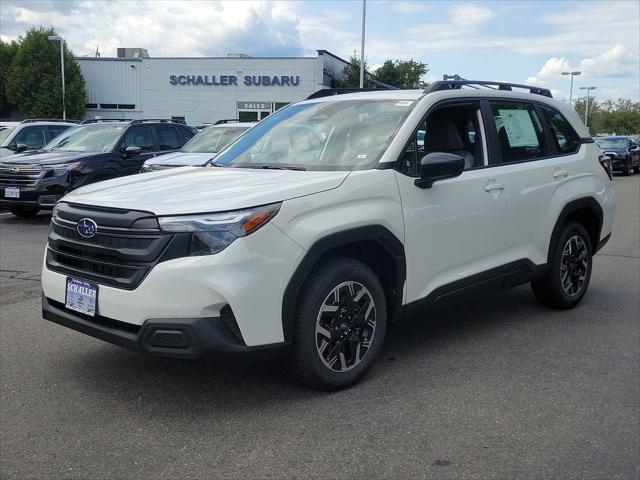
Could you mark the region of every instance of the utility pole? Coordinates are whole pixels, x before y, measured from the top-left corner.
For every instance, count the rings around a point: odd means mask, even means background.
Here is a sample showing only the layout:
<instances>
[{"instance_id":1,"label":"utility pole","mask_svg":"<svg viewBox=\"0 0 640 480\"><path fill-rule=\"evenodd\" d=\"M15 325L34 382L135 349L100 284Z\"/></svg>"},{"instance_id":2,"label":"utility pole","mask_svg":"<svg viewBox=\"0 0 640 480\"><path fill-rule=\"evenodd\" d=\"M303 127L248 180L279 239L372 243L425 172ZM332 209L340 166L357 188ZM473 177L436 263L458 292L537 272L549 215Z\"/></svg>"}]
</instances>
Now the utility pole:
<instances>
[{"instance_id":1,"label":"utility pole","mask_svg":"<svg viewBox=\"0 0 640 480\"><path fill-rule=\"evenodd\" d=\"M61 72L62 88L62 109L63 111L62 116L64 120L66 120L65 91L65 85L64 62L64 47L63 49L64 39L57 35L51 35L53 36L48 36L48 40L53 41L59 41L60 43Z\"/></svg>"},{"instance_id":2,"label":"utility pole","mask_svg":"<svg viewBox=\"0 0 640 480\"><path fill-rule=\"evenodd\" d=\"M588 127L588 117L589 111L590 95L589 95L591 90L595 90L596 88L595 86L592 86L588 87L580 87L581 90L587 90L586 102L585 113L585 127Z\"/></svg>"},{"instance_id":3,"label":"utility pole","mask_svg":"<svg viewBox=\"0 0 640 480\"><path fill-rule=\"evenodd\" d=\"M562 75L570 75L571 77L570 95L569 99L569 103L572 104L572 96L573 84L574 76L576 76L581 75L581 71L574 71L572 72L562 72Z\"/></svg>"},{"instance_id":4,"label":"utility pole","mask_svg":"<svg viewBox=\"0 0 640 480\"><path fill-rule=\"evenodd\" d=\"M359 83L360 89L364 89L364 83L365 67L364 63L365 47L365 30L366 8L366 0L363 0L362 19L361 47L360 64L360 78Z\"/></svg>"}]
</instances>

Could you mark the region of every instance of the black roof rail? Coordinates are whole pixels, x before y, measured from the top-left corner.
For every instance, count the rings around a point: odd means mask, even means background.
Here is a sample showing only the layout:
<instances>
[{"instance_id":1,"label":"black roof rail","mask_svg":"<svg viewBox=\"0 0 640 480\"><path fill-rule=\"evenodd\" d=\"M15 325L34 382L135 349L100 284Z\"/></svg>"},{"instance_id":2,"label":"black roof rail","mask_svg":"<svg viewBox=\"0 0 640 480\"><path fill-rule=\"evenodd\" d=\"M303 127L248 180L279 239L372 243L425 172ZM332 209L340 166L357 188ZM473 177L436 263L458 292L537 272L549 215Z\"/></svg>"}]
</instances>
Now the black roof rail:
<instances>
[{"instance_id":1,"label":"black roof rail","mask_svg":"<svg viewBox=\"0 0 640 480\"><path fill-rule=\"evenodd\" d=\"M498 90L510 91L514 88L524 89L529 91L530 93L553 98L549 89L535 86L511 83L506 82L469 80L460 79L450 80L435 81L427 87L424 92L427 94L440 91L455 89L462 89L463 86L469 86L473 88L476 86L491 88L496 86Z\"/></svg>"},{"instance_id":2,"label":"black roof rail","mask_svg":"<svg viewBox=\"0 0 640 480\"><path fill-rule=\"evenodd\" d=\"M138 124L147 122L168 123L184 124L184 122L171 119L163 118L162 119L158 118L146 118L142 119L138 119L132 120L129 122L132 124Z\"/></svg>"},{"instance_id":3,"label":"black roof rail","mask_svg":"<svg viewBox=\"0 0 640 480\"><path fill-rule=\"evenodd\" d=\"M82 122L81 121L81 125L84 124L98 123L107 122L127 122L131 121L131 119L127 119L107 118L101 118L99 119L89 119Z\"/></svg>"},{"instance_id":4,"label":"black roof rail","mask_svg":"<svg viewBox=\"0 0 640 480\"><path fill-rule=\"evenodd\" d=\"M50 118L29 118L31 119L26 119L21 121L20 123L22 124L38 122L51 122L72 123L81 123L79 122L81 121L77 120Z\"/></svg>"},{"instance_id":5,"label":"black roof rail","mask_svg":"<svg viewBox=\"0 0 640 480\"><path fill-rule=\"evenodd\" d=\"M236 119L223 119L219 120L212 124L213 125L225 124L230 123L241 123L240 119ZM206 121L205 123L202 124L206 124Z\"/></svg>"},{"instance_id":6,"label":"black roof rail","mask_svg":"<svg viewBox=\"0 0 640 480\"><path fill-rule=\"evenodd\" d=\"M315 92L308 96L306 100L344 94L364 92L379 91L388 91L393 89L385 88L328 88L326 89L322 89Z\"/></svg>"}]
</instances>

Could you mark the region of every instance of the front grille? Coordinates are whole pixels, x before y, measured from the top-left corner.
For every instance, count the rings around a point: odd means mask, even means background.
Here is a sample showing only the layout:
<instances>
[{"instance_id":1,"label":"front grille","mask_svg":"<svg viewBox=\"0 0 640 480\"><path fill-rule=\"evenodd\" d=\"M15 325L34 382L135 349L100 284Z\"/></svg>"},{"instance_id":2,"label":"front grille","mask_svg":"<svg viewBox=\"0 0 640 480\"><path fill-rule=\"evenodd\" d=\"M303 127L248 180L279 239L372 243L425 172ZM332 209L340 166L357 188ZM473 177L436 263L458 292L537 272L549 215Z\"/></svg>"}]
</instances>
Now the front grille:
<instances>
[{"instance_id":1,"label":"front grille","mask_svg":"<svg viewBox=\"0 0 640 480\"><path fill-rule=\"evenodd\" d=\"M176 236L162 233L157 225L155 218L146 212L83 208L64 203L59 203L49 231L46 266L51 270L103 284L125 289L135 289L166 251ZM98 226L95 236L88 238L81 236L75 227L81 218L92 218ZM141 222L145 223L146 228L134 228ZM150 224L155 224L155 228L149 228Z\"/></svg>"},{"instance_id":2,"label":"front grille","mask_svg":"<svg viewBox=\"0 0 640 480\"><path fill-rule=\"evenodd\" d=\"M40 166L24 166L5 164L0 164L0 187L5 186L30 187L34 187L44 175L45 171Z\"/></svg>"}]
</instances>

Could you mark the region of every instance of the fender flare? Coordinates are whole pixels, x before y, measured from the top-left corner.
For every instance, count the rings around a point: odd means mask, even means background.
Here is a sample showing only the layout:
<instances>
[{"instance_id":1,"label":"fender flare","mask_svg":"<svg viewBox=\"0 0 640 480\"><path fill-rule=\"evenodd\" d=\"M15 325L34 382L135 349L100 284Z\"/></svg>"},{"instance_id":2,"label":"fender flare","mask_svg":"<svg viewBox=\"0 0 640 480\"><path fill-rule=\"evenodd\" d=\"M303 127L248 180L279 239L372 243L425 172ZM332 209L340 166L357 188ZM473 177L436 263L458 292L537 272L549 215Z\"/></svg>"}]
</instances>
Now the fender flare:
<instances>
[{"instance_id":1,"label":"fender flare","mask_svg":"<svg viewBox=\"0 0 640 480\"><path fill-rule=\"evenodd\" d=\"M595 242L592 246L594 253L599 242L603 223L603 209L594 197L584 197L572 201L565 205L558 216L551 235L548 248L547 262L550 263L552 261L553 247L561 233L561 227L565 224L568 217L575 211L586 209L592 210L595 214L598 222Z\"/></svg>"},{"instance_id":2,"label":"fender flare","mask_svg":"<svg viewBox=\"0 0 640 480\"><path fill-rule=\"evenodd\" d=\"M328 252L336 248L361 241L372 241L387 251L393 260L396 279L395 285L396 297L393 307L394 316L391 321L398 319L402 314L402 307L404 288L406 277L406 265L404 245L392 232L382 225L376 224L346 230L330 234L317 240L307 252L291 277L283 294L282 309L282 325L285 342L290 342L292 338L294 329L298 295L305 281L321 257Z\"/></svg>"}]
</instances>

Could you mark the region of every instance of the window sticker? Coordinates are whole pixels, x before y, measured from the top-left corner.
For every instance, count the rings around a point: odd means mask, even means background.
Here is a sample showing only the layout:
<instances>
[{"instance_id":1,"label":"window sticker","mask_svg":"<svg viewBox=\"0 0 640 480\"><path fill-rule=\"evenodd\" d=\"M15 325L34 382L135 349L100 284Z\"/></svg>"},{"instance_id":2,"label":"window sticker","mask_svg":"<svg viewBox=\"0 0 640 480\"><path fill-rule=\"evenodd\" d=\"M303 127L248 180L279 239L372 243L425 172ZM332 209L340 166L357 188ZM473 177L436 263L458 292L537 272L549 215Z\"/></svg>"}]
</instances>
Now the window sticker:
<instances>
[{"instance_id":1,"label":"window sticker","mask_svg":"<svg viewBox=\"0 0 640 480\"><path fill-rule=\"evenodd\" d=\"M397 106L407 107L412 105L413 101L409 101L405 100L403 101L399 101L394 105Z\"/></svg>"},{"instance_id":2,"label":"window sticker","mask_svg":"<svg viewBox=\"0 0 640 480\"><path fill-rule=\"evenodd\" d=\"M509 142L511 148L524 147L536 147L540 145L537 137L536 131L529 113L527 110L507 109L498 109L499 113L506 131Z\"/></svg>"}]
</instances>

